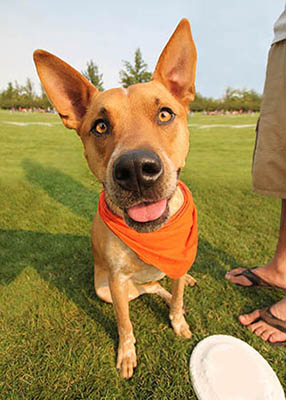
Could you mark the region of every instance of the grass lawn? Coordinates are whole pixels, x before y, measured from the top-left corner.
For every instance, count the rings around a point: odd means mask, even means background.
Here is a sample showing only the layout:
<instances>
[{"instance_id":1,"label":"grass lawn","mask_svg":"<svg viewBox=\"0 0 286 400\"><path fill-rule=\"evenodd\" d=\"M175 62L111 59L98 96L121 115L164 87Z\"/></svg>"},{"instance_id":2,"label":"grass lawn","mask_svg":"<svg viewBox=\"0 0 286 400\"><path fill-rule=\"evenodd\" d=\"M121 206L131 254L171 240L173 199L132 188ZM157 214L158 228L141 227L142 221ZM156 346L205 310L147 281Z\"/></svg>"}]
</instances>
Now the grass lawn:
<instances>
[{"instance_id":1,"label":"grass lawn","mask_svg":"<svg viewBox=\"0 0 286 400\"><path fill-rule=\"evenodd\" d=\"M88 399L196 399L190 382L188 364L192 350L199 341L212 334L229 334L244 340L260 352L272 366L286 389L285 349L272 347L253 335L237 322L237 315L275 302L282 298L284 292L277 290L257 290L232 286L224 280L225 272L237 266L253 266L267 262L275 250L280 218L280 200L255 195L251 190L251 163L257 115L219 116L194 115L190 118L191 150L182 178L191 188L197 206L199 219L199 246L197 259L190 273L198 280L199 286L185 290L185 307L188 313L186 317L193 331L193 337L189 342L175 336L169 324L167 307L162 300L154 295L143 296L130 303L130 311L137 343L138 366L132 379L124 382L118 375L115 368L118 339L113 307L100 301L93 292L93 262L90 241L90 229L100 189L87 167L79 138L75 133L64 128L56 115L0 112L0 367L0 400L65 399L69 400ZM170 281L165 277L162 284L169 289Z\"/></svg>"}]
</instances>

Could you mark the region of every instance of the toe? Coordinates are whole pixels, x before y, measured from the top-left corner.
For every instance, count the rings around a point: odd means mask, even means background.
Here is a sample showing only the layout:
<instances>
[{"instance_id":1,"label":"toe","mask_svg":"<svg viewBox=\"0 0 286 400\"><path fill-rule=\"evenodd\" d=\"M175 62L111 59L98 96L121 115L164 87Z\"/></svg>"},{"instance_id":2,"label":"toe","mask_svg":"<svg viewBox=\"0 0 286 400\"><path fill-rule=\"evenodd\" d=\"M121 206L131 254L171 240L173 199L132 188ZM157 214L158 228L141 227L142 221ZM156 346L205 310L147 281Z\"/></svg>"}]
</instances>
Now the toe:
<instances>
[{"instance_id":1,"label":"toe","mask_svg":"<svg viewBox=\"0 0 286 400\"><path fill-rule=\"evenodd\" d=\"M119 366L121 376L125 379L129 379L133 376L134 368L135 368L137 364L136 359L132 358L134 357L129 357L124 359L123 359L121 364L120 367Z\"/></svg>"},{"instance_id":2,"label":"toe","mask_svg":"<svg viewBox=\"0 0 286 400\"><path fill-rule=\"evenodd\" d=\"M254 321L260 317L260 311L258 310L256 310L252 312L252 313L240 315L238 319L239 319L240 323L244 325L249 325L253 323Z\"/></svg>"},{"instance_id":3,"label":"toe","mask_svg":"<svg viewBox=\"0 0 286 400\"><path fill-rule=\"evenodd\" d=\"M226 274L232 274L234 275L240 273L246 269L242 267L238 267L238 268L233 269L227 272Z\"/></svg>"},{"instance_id":4,"label":"toe","mask_svg":"<svg viewBox=\"0 0 286 400\"><path fill-rule=\"evenodd\" d=\"M244 268L237 268L225 274L225 278L232 283L237 284L244 286L252 286L252 283L244 276L240 276L242 275L238 275L246 269Z\"/></svg>"},{"instance_id":5,"label":"toe","mask_svg":"<svg viewBox=\"0 0 286 400\"><path fill-rule=\"evenodd\" d=\"M253 323L248 325L247 327L252 333L256 333L258 331L262 330L261 328L265 326L264 322L263 321L259 321L255 323Z\"/></svg>"},{"instance_id":6,"label":"toe","mask_svg":"<svg viewBox=\"0 0 286 400\"><path fill-rule=\"evenodd\" d=\"M230 271L226 272L225 277L225 278L229 280L231 278L238 274L239 274L245 270L245 268L243 268L239 267L239 268L234 269Z\"/></svg>"},{"instance_id":7,"label":"toe","mask_svg":"<svg viewBox=\"0 0 286 400\"><path fill-rule=\"evenodd\" d=\"M275 330L275 332L271 334L271 335L268 339L269 342L272 343L277 343L286 341L286 334L282 332Z\"/></svg>"},{"instance_id":8,"label":"toe","mask_svg":"<svg viewBox=\"0 0 286 400\"><path fill-rule=\"evenodd\" d=\"M264 325L260 325L255 329L254 333L258 336L262 338L264 337L262 336L267 336L268 338L269 334L267 334L267 327L263 324Z\"/></svg>"},{"instance_id":9,"label":"toe","mask_svg":"<svg viewBox=\"0 0 286 400\"><path fill-rule=\"evenodd\" d=\"M266 329L261 335L260 337L265 341L269 341L269 339L273 333L273 329Z\"/></svg>"},{"instance_id":10,"label":"toe","mask_svg":"<svg viewBox=\"0 0 286 400\"><path fill-rule=\"evenodd\" d=\"M181 336L185 338L186 339L191 339L192 335L192 333L188 326L187 326L183 328L181 332Z\"/></svg>"}]
</instances>

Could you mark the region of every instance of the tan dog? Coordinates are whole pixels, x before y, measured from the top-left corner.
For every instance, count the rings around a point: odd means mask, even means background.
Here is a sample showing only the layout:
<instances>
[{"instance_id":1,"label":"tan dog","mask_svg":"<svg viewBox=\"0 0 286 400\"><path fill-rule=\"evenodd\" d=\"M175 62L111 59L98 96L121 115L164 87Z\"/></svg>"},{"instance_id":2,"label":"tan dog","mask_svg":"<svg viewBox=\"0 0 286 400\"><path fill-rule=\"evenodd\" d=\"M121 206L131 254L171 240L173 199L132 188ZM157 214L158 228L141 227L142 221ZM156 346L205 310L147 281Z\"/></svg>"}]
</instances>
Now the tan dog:
<instances>
[{"instance_id":1,"label":"tan dog","mask_svg":"<svg viewBox=\"0 0 286 400\"><path fill-rule=\"evenodd\" d=\"M43 50L35 50L34 57L38 73L45 90L67 128L75 129L83 142L85 156L92 172L104 186L106 203L113 214L123 217L126 223L138 232L150 232L158 230L173 215L179 210L184 202L182 192L177 185L179 173L185 162L189 147L189 132L187 126L187 116L189 104L194 98L195 91L194 87L196 60L196 51L188 21L183 18L160 56L151 82L133 85L126 89L118 88L100 92L82 75L57 57ZM94 256L94 271L95 291L102 300L113 303L118 324L119 340L117 367L124 378L130 378L136 365L135 340L129 316L128 302L144 293L155 293L164 298L170 308L170 316L172 327L177 335L190 338L191 332L184 317L183 296L185 283L193 285L194 281L188 274L172 281L172 295L156 282L165 275L156 268L145 263L112 232L97 212L92 229L92 241ZM144 213L144 204L151 205L150 210Z\"/></svg>"}]
</instances>

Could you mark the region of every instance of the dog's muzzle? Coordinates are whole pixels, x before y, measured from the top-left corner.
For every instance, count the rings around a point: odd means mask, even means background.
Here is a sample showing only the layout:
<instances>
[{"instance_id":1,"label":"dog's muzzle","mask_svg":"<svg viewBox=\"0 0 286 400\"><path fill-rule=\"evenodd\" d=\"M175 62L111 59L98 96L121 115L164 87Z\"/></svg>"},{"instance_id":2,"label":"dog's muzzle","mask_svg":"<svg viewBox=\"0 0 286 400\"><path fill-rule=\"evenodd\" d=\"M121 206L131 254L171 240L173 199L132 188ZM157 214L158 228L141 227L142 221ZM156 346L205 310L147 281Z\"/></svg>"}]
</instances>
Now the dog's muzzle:
<instances>
[{"instance_id":1,"label":"dog's muzzle","mask_svg":"<svg viewBox=\"0 0 286 400\"><path fill-rule=\"evenodd\" d=\"M153 151L146 149L135 149L122 154L114 163L113 168L113 179L119 186L125 190L141 193L155 184L163 173L163 165L159 156Z\"/></svg>"},{"instance_id":2,"label":"dog's muzzle","mask_svg":"<svg viewBox=\"0 0 286 400\"><path fill-rule=\"evenodd\" d=\"M169 195L164 194L165 185L163 183L164 168L163 163L159 155L149 149L136 149L128 151L120 155L114 162L112 167L113 181L117 187L116 191L121 203L124 199L124 205L123 209L125 222L134 229L139 232L150 232L156 230L167 221L169 214L168 200Z\"/></svg>"}]
</instances>

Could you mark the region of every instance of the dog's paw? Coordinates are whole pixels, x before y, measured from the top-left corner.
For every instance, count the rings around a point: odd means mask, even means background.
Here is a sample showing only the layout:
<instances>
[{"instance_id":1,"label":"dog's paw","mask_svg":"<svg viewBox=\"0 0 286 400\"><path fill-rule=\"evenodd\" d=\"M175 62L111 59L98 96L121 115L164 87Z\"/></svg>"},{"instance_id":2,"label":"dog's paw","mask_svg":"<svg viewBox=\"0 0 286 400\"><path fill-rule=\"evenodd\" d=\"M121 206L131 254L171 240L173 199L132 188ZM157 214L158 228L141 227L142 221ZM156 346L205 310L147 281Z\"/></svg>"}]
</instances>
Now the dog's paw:
<instances>
[{"instance_id":1,"label":"dog's paw","mask_svg":"<svg viewBox=\"0 0 286 400\"><path fill-rule=\"evenodd\" d=\"M194 287L197 283L197 282L190 274L186 274L185 277L185 285L188 286Z\"/></svg>"},{"instance_id":2,"label":"dog's paw","mask_svg":"<svg viewBox=\"0 0 286 400\"><path fill-rule=\"evenodd\" d=\"M190 339L192 337L192 333L184 317L182 316L178 317L174 317L170 316L171 324L173 328L176 335L179 336L180 336L186 339Z\"/></svg>"},{"instance_id":3,"label":"dog's paw","mask_svg":"<svg viewBox=\"0 0 286 400\"><path fill-rule=\"evenodd\" d=\"M135 345L129 341L127 341L119 345L117 363L117 368L120 373L121 376L125 379L129 379L132 377L134 369L137 365L137 359L136 354Z\"/></svg>"}]
</instances>

